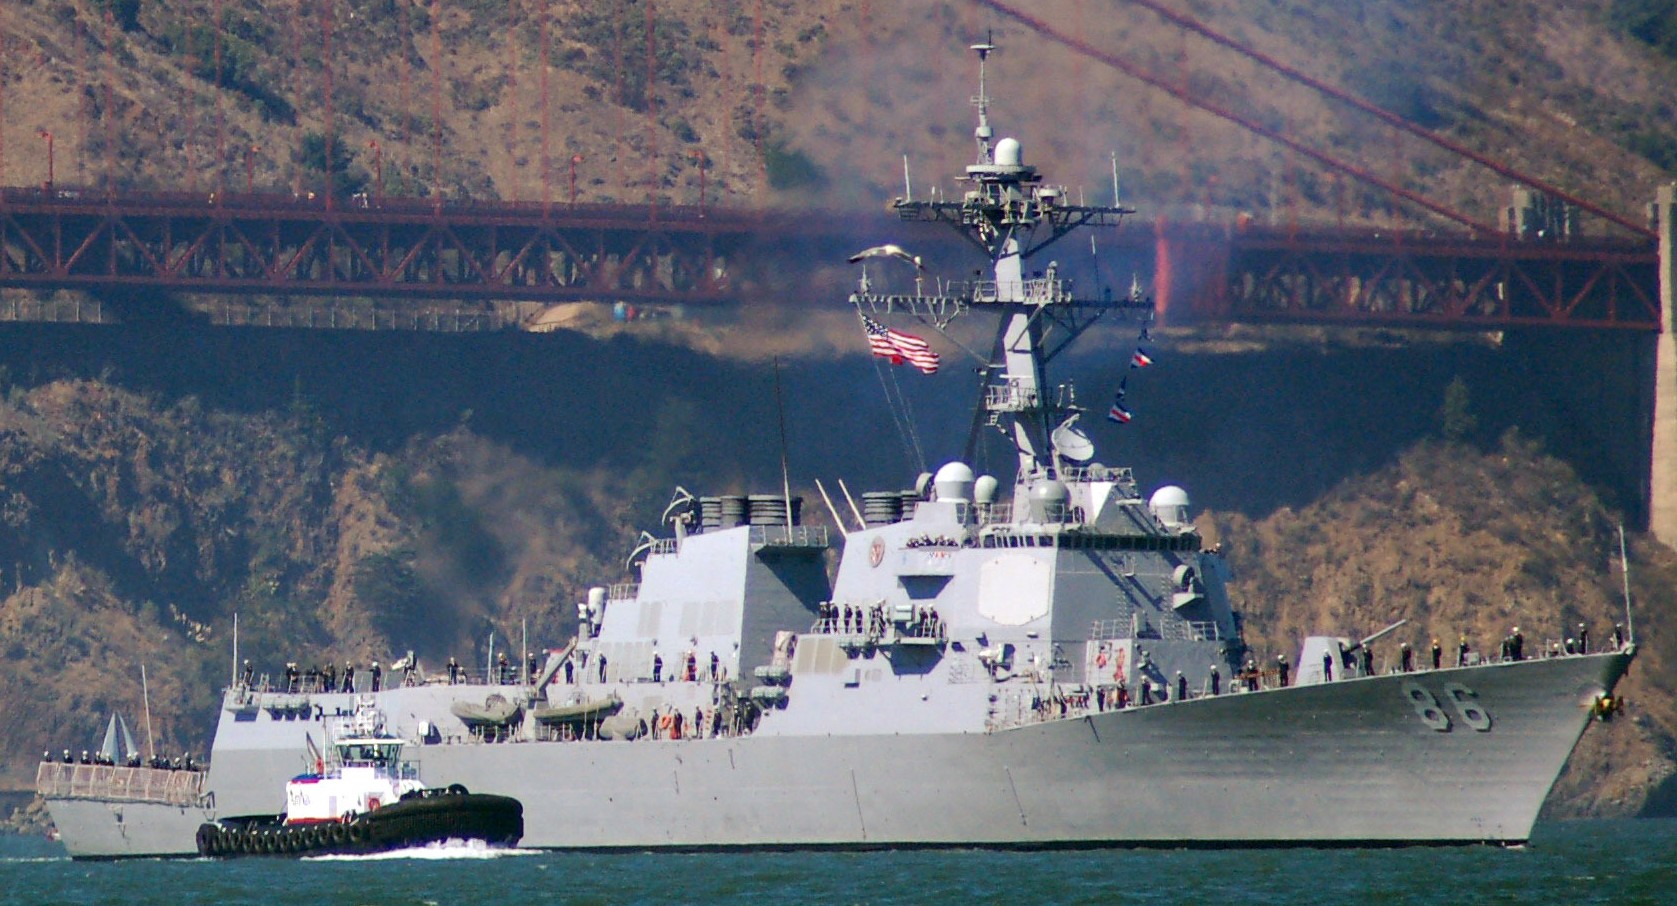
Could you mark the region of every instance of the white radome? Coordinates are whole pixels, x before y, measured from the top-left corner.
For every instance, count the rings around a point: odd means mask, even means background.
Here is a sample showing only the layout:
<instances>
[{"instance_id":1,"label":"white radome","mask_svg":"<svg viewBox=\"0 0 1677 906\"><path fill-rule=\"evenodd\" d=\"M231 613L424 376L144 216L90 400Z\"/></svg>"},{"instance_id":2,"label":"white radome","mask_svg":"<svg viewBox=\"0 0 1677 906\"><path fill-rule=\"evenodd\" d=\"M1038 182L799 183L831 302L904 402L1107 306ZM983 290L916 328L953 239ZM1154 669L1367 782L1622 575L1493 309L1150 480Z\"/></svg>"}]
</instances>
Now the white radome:
<instances>
[{"instance_id":1,"label":"white radome","mask_svg":"<svg viewBox=\"0 0 1677 906\"><path fill-rule=\"evenodd\" d=\"M936 500L966 502L970 500L974 483L974 474L972 469L964 463L956 461L948 463L939 468L933 480L933 486Z\"/></svg>"},{"instance_id":2,"label":"white radome","mask_svg":"<svg viewBox=\"0 0 1677 906\"><path fill-rule=\"evenodd\" d=\"M1164 525L1171 528L1178 528L1190 523L1189 511L1190 499L1185 489L1174 485L1166 485L1156 490L1149 500L1149 508Z\"/></svg>"}]
</instances>

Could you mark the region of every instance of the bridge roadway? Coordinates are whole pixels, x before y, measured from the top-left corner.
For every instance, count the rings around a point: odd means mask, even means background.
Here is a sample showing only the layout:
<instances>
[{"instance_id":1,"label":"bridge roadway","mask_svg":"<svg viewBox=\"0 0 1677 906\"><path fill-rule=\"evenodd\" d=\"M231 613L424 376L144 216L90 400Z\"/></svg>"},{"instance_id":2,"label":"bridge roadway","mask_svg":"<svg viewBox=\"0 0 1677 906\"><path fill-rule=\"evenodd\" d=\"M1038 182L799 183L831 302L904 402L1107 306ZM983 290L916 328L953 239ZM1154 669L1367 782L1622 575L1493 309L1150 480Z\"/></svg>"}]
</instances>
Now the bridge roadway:
<instances>
[{"instance_id":1,"label":"bridge roadway","mask_svg":"<svg viewBox=\"0 0 1677 906\"><path fill-rule=\"evenodd\" d=\"M148 287L183 293L290 295L556 302L579 300L711 304L779 297L807 282L800 278L884 237L938 251L930 260L951 260L953 235L898 221L888 213L793 212L711 207L494 202L440 204L416 198L364 198L333 203L285 194L105 194L62 187L0 189L0 288L97 290ZM1659 331L1659 257L1655 243L1643 240L1528 241L1505 235L1173 223L1132 221L1100 240L1103 252L1151 261L1157 304L1167 322L1272 322L1409 325L1482 330L1534 325Z\"/></svg>"}]
</instances>

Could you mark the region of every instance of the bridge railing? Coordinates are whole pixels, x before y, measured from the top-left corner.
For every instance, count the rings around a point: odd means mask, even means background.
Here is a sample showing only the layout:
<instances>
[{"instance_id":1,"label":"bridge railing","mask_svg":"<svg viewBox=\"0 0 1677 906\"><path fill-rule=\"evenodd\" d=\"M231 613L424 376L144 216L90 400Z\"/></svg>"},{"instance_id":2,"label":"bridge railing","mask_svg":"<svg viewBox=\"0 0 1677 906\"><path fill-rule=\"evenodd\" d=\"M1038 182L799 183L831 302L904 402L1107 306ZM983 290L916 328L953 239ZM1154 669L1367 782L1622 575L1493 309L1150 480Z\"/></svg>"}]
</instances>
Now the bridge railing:
<instances>
[{"instance_id":1,"label":"bridge railing","mask_svg":"<svg viewBox=\"0 0 1677 906\"><path fill-rule=\"evenodd\" d=\"M158 191L109 193L99 187L56 185L49 190L45 187L0 187L0 203L24 206L116 206L124 210L169 209L213 215L219 210L311 213L330 210L342 213L409 214L419 216L480 213L497 216L510 215L534 221L545 218L564 219L616 220L639 225L661 222L683 223L759 221L777 216L775 212L711 206L638 204L507 201L495 199L438 199L412 196L381 196L365 193L329 199L324 195L312 192Z\"/></svg>"},{"instance_id":2,"label":"bridge railing","mask_svg":"<svg viewBox=\"0 0 1677 906\"><path fill-rule=\"evenodd\" d=\"M216 326L385 331L409 331L439 333L476 333L518 329L523 322L495 311L431 310L308 305L274 306L253 306L223 302L206 309L210 322ZM15 313L19 305L15 302L10 307L0 306L0 320L27 320L28 306L23 307L23 317ZM32 320L49 320L45 317Z\"/></svg>"}]
</instances>

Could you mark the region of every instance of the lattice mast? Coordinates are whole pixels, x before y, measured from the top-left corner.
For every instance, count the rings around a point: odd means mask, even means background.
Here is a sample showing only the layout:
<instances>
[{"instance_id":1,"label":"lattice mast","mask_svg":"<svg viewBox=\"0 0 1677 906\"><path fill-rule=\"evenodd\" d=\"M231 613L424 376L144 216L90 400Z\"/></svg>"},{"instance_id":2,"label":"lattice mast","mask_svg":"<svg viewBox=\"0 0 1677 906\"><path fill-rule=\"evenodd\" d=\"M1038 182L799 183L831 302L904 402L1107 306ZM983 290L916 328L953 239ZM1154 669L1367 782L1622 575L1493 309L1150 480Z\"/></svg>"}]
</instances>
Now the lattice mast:
<instances>
[{"instance_id":1,"label":"lattice mast","mask_svg":"<svg viewBox=\"0 0 1677 906\"><path fill-rule=\"evenodd\" d=\"M1098 319L1110 311L1150 312L1151 305L1133 297L1099 301L1073 298L1070 281L1059 277L1056 262L1027 277L1025 262L1067 233L1084 226L1116 227L1132 207L1069 204L1065 187L1044 184L1036 168L1023 163L1020 141L1009 137L992 142L986 72L988 56L997 49L988 41L970 46L979 59L978 93L971 101L977 112L977 159L958 179L967 185L960 201L896 199L892 206L905 221L948 223L990 257L993 279L940 284L940 294L915 296L886 296L872 293L865 278L853 301L877 311L906 310L942 327L970 306L997 309L1000 321L982 403L988 422L1009 435L1017 450L1020 483L1059 475L1065 460L1080 461L1089 454L1054 449L1055 428L1070 427L1080 412L1070 383L1048 387L1044 366Z\"/></svg>"}]
</instances>

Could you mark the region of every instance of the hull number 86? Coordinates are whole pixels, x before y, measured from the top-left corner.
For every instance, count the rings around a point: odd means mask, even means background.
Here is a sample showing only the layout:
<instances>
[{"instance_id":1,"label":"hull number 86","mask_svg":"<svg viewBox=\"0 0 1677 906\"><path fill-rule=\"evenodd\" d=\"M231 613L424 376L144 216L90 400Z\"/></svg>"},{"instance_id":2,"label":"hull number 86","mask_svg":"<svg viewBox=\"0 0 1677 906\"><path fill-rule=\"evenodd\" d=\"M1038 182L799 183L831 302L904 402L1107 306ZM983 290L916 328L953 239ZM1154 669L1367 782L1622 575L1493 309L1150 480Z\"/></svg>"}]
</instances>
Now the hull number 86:
<instances>
[{"instance_id":1,"label":"hull number 86","mask_svg":"<svg viewBox=\"0 0 1677 906\"><path fill-rule=\"evenodd\" d=\"M1410 705L1423 724L1439 732L1449 732L1453 727L1452 713L1464 724L1475 731L1486 732L1492 728L1492 717L1479 701L1476 693L1459 683L1451 682L1444 685L1443 702L1432 692L1411 681L1402 685L1403 692Z\"/></svg>"}]
</instances>

